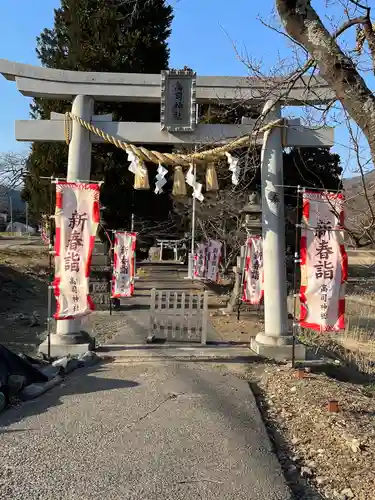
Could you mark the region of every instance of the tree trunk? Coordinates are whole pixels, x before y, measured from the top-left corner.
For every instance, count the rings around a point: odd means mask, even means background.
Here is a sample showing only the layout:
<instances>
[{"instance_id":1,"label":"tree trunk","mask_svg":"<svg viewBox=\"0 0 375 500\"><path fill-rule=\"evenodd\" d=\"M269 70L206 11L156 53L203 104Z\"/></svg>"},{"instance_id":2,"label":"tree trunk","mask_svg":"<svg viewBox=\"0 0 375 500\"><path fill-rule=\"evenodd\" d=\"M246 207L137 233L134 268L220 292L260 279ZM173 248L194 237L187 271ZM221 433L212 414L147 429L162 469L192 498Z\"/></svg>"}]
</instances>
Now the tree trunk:
<instances>
[{"instance_id":1,"label":"tree trunk","mask_svg":"<svg viewBox=\"0 0 375 500\"><path fill-rule=\"evenodd\" d=\"M311 0L276 0L276 6L283 25L288 35L303 46L315 61L320 71L320 74L335 93L338 99L347 111L349 115L361 129L368 140L374 165L375 165L375 97L356 68L354 62L345 55L334 38L325 27L314 9L310 4Z\"/></svg>"}]
</instances>

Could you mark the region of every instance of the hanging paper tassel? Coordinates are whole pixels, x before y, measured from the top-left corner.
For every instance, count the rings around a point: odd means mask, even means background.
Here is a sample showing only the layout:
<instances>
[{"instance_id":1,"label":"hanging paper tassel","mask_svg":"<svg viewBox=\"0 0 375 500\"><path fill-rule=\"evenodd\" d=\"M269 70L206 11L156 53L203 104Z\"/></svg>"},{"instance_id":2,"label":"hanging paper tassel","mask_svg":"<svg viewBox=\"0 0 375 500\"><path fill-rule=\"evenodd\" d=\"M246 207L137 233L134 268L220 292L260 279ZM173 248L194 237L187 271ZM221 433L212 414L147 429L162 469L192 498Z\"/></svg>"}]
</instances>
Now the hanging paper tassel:
<instances>
[{"instance_id":1,"label":"hanging paper tassel","mask_svg":"<svg viewBox=\"0 0 375 500\"><path fill-rule=\"evenodd\" d=\"M134 184L134 189L139 190L146 190L150 189L148 174L148 172L146 167L143 161L139 160L137 173L136 171L135 175Z\"/></svg>"},{"instance_id":2,"label":"hanging paper tassel","mask_svg":"<svg viewBox=\"0 0 375 500\"><path fill-rule=\"evenodd\" d=\"M177 197L180 196L186 196L187 193L185 179L181 166L176 166L175 169L174 176L174 180L172 194Z\"/></svg>"},{"instance_id":3,"label":"hanging paper tassel","mask_svg":"<svg viewBox=\"0 0 375 500\"><path fill-rule=\"evenodd\" d=\"M137 190L146 190L150 189L147 169L143 161L136 155L131 151L127 149L128 160L130 163L128 170L135 175L134 184L134 188Z\"/></svg>"},{"instance_id":4,"label":"hanging paper tassel","mask_svg":"<svg viewBox=\"0 0 375 500\"><path fill-rule=\"evenodd\" d=\"M210 163L207 167L206 172L206 191L209 192L217 192L219 189L217 175L214 163Z\"/></svg>"},{"instance_id":5,"label":"hanging paper tassel","mask_svg":"<svg viewBox=\"0 0 375 500\"><path fill-rule=\"evenodd\" d=\"M128 170L134 174L136 174L139 169L139 165L140 159L132 152L133 151L127 150L128 160L130 163Z\"/></svg>"},{"instance_id":6,"label":"hanging paper tassel","mask_svg":"<svg viewBox=\"0 0 375 500\"><path fill-rule=\"evenodd\" d=\"M229 167L229 171L232 172L232 184L234 185L238 185L239 181L240 168L239 165L239 158L235 157L233 157L230 153L226 152L225 154L226 154L228 161Z\"/></svg>"},{"instance_id":7,"label":"hanging paper tassel","mask_svg":"<svg viewBox=\"0 0 375 500\"><path fill-rule=\"evenodd\" d=\"M191 165L186 175L186 180L187 184L193 188L193 197L197 199L202 202L204 199L204 197L201 191L202 191L202 184L196 181L196 175L194 175L194 173L193 166Z\"/></svg>"},{"instance_id":8,"label":"hanging paper tassel","mask_svg":"<svg viewBox=\"0 0 375 500\"><path fill-rule=\"evenodd\" d=\"M156 176L155 191L154 189L155 194L159 194L163 193L163 187L167 182L168 181L164 178L168 172L169 171L160 164L159 165L157 171L158 172Z\"/></svg>"}]
</instances>

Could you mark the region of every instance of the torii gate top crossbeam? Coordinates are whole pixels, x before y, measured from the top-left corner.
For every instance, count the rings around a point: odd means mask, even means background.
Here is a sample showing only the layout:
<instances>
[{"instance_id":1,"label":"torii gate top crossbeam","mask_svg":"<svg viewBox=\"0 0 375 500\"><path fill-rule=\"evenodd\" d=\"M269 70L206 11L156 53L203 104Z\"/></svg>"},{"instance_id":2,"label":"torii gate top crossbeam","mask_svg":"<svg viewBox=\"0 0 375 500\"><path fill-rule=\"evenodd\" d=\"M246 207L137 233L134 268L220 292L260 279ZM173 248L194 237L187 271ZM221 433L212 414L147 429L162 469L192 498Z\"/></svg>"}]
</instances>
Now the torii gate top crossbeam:
<instances>
[{"instance_id":1,"label":"torii gate top crossbeam","mask_svg":"<svg viewBox=\"0 0 375 500\"><path fill-rule=\"evenodd\" d=\"M159 102L161 98L161 75L155 74L118 73L94 72L82 72L44 68L0 59L0 72L7 80L16 81L18 90L25 96L68 100L77 95L88 95L99 101L138 102ZM303 78L288 92L285 84L281 78L272 78L264 79L241 77L197 76L196 96L197 102L202 103L217 101L221 103L239 102L243 101L251 105L258 105L269 99L279 99L286 105L324 104L333 100L335 96L324 80L320 77L310 77Z\"/></svg>"}]
</instances>

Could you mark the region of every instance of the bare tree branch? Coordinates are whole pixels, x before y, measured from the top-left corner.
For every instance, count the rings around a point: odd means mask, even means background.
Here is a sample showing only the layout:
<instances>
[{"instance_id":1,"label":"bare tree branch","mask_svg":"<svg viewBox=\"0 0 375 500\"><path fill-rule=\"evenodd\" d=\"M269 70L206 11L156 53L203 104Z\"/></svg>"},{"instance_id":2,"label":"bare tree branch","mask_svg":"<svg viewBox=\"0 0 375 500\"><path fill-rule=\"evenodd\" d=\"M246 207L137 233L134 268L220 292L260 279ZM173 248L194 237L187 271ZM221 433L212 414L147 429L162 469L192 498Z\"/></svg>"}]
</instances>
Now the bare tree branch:
<instances>
[{"instance_id":1,"label":"bare tree branch","mask_svg":"<svg viewBox=\"0 0 375 500\"><path fill-rule=\"evenodd\" d=\"M316 63L322 76L330 86L350 116L358 125L366 137L369 144L373 160L375 165L375 98L365 81L357 69L352 59L345 54L336 41L326 28L309 0L276 0L277 10L287 33L295 40L304 46Z\"/></svg>"},{"instance_id":2,"label":"bare tree branch","mask_svg":"<svg viewBox=\"0 0 375 500\"><path fill-rule=\"evenodd\" d=\"M4 191L20 187L22 185L26 172L27 155L19 153L4 153L0 155L0 182L2 190Z\"/></svg>"}]
</instances>

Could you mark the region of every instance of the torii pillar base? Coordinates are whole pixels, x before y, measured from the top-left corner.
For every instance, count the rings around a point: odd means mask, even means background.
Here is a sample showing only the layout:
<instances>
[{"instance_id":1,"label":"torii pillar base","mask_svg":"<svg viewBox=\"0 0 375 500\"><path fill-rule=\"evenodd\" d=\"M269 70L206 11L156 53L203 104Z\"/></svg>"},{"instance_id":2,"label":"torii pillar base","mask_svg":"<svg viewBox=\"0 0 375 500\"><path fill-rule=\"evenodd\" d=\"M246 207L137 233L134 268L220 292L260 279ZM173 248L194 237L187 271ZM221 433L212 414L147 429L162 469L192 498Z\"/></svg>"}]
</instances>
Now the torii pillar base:
<instances>
[{"instance_id":1,"label":"torii pillar base","mask_svg":"<svg viewBox=\"0 0 375 500\"><path fill-rule=\"evenodd\" d=\"M86 352L95 350L95 338L91 337L89 333L83 330L76 333L70 333L67 335L52 333L50 337L50 344L48 338L48 336L39 347L39 352L48 355L50 349L50 356L54 358L61 358L69 355L74 356L85 354Z\"/></svg>"},{"instance_id":2,"label":"torii pillar base","mask_svg":"<svg viewBox=\"0 0 375 500\"><path fill-rule=\"evenodd\" d=\"M251 339L250 347L257 355L277 361L289 361L293 359L293 337L289 336L277 337L273 338L260 333L256 337ZM304 345L297 342L297 339L294 348L294 359L297 361L302 361L306 359L306 349Z\"/></svg>"}]
</instances>

